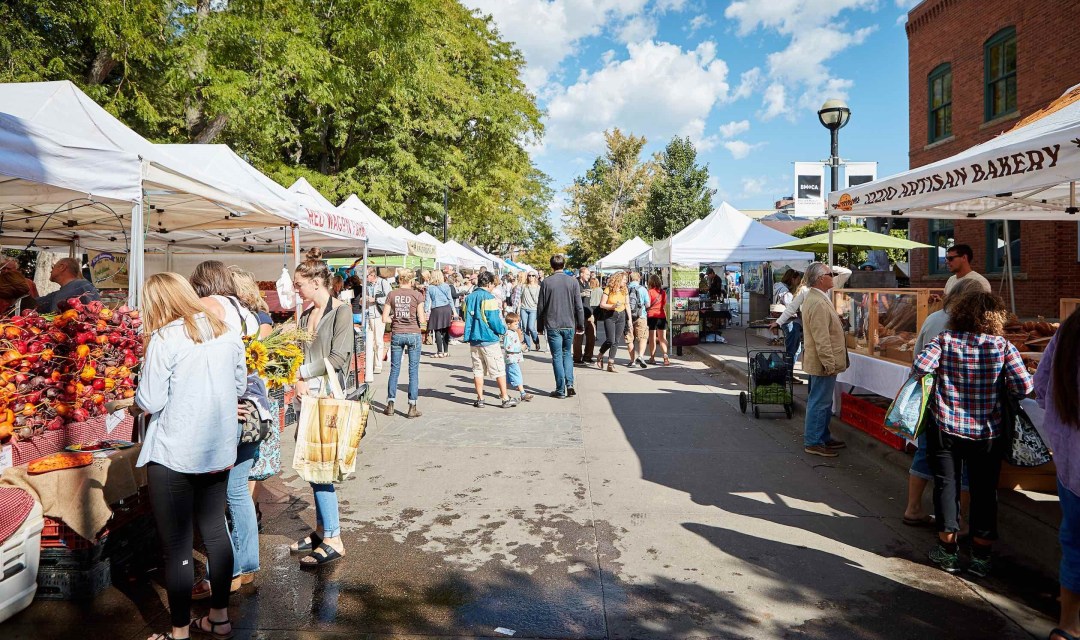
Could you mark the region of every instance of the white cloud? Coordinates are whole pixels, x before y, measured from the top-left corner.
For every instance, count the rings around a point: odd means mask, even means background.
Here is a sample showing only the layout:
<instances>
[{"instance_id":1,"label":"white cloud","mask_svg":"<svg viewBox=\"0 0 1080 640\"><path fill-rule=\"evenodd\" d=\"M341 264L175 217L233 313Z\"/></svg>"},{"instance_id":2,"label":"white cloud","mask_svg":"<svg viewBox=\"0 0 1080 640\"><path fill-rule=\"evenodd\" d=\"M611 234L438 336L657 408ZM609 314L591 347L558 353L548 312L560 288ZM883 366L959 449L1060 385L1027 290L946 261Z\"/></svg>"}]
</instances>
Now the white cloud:
<instances>
[{"instance_id":1,"label":"white cloud","mask_svg":"<svg viewBox=\"0 0 1080 640\"><path fill-rule=\"evenodd\" d=\"M688 27L688 32L692 35L701 29L713 25L713 22L707 14L699 14L690 20Z\"/></svg>"},{"instance_id":2,"label":"white cloud","mask_svg":"<svg viewBox=\"0 0 1080 640\"><path fill-rule=\"evenodd\" d=\"M688 6L688 0L463 0L463 4L486 15L491 15L503 38L514 43L524 54L527 64L523 76L529 89L538 93L559 73L561 63L567 58L577 53L580 41L613 30L622 42L639 42L652 38L655 34L656 15L668 12L680 12Z\"/></svg>"},{"instance_id":3,"label":"white cloud","mask_svg":"<svg viewBox=\"0 0 1080 640\"><path fill-rule=\"evenodd\" d=\"M753 150L763 145L763 143L752 144L741 140L729 140L731 141L724 142L722 146L728 150L732 155L733 158L737 160L746 158L750 153Z\"/></svg>"},{"instance_id":4,"label":"white cloud","mask_svg":"<svg viewBox=\"0 0 1080 640\"><path fill-rule=\"evenodd\" d=\"M863 43L877 27L868 27L850 31L845 21L837 18L844 10L877 9L877 0L770 0L766 2L754 0L739 0L730 4L723 15L737 23L737 34L745 36L759 29L775 31L790 39L786 48L768 55L767 65L770 82L764 93L761 117L765 120L783 115L793 119L796 107L815 110L826 97L846 98L846 91L851 85L851 81L833 76L826 63L847 48Z\"/></svg>"},{"instance_id":5,"label":"white cloud","mask_svg":"<svg viewBox=\"0 0 1080 640\"><path fill-rule=\"evenodd\" d=\"M653 39L657 33L658 27L657 21L653 18L646 16L636 16L624 22L619 30L617 36L618 40L626 44L637 43Z\"/></svg>"},{"instance_id":6,"label":"white cloud","mask_svg":"<svg viewBox=\"0 0 1080 640\"><path fill-rule=\"evenodd\" d=\"M723 138L728 139L732 138L750 130L750 122L747 120L742 120L740 121L732 121L719 127L720 134Z\"/></svg>"},{"instance_id":7,"label":"white cloud","mask_svg":"<svg viewBox=\"0 0 1080 640\"><path fill-rule=\"evenodd\" d=\"M728 67L723 60L716 58L716 45L711 42L702 43L695 49L685 51L676 44L648 42L628 45L629 59L610 62L593 73L583 72L577 81L548 102L547 143L553 147L597 151L603 148L603 130L617 126L633 134L664 140L674 132L689 136L696 143L717 144L704 138L705 122L714 106L729 102Z\"/></svg>"},{"instance_id":8,"label":"white cloud","mask_svg":"<svg viewBox=\"0 0 1080 640\"><path fill-rule=\"evenodd\" d=\"M894 0L897 7L905 10L909 10L913 8L922 0Z\"/></svg>"},{"instance_id":9,"label":"white cloud","mask_svg":"<svg viewBox=\"0 0 1080 640\"><path fill-rule=\"evenodd\" d=\"M741 182L742 191L740 194L740 199L765 194L768 188L768 177L760 176L762 177L742 177Z\"/></svg>"},{"instance_id":10,"label":"white cloud","mask_svg":"<svg viewBox=\"0 0 1080 640\"><path fill-rule=\"evenodd\" d=\"M738 87L732 95L733 100L747 98L760 87L763 82L762 73L759 67L755 67L740 74L740 82Z\"/></svg>"}]
</instances>

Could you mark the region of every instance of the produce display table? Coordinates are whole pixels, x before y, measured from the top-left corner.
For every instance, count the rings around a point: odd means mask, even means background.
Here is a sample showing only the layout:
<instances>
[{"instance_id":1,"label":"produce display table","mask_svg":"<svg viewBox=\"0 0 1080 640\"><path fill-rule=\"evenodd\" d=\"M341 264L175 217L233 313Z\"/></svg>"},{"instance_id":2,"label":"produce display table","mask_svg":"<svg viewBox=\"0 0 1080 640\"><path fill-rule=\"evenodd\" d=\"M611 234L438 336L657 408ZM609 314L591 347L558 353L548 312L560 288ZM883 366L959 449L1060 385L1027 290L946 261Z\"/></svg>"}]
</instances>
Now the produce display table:
<instances>
[{"instance_id":1,"label":"produce display table","mask_svg":"<svg viewBox=\"0 0 1080 640\"><path fill-rule=\"evenodd\" d=\"M71 422L62 429L55 431L47 431L29 440L11 443L14 466L21 465L45 456L62 451L66 446L93 442L104 439L130 440L132 435L134 420L125 410L114 414L95 417L82 422Z\"/></svg>"},{"instance_id":2,"label":"produce display table","mask_svg":"<svg viewBox=\"0 0 1080 640\"><path fill-rule=\"evenodd\" d=\"M136 494L140 488L146 485L146 477L144 469L134 467L142 445L135 446L100 457L96 457L90 466L50 472L37 475L28 475L26 466L18 466L7 469L0 478L0 489L13 488L27 492L42 505L43 515L63 522L78 535L89 540L94 540L113 514L110 505ZM0 495L0 513L4 513L22 499L17 492L5 492Z\"/></svg>"}]
</instances>

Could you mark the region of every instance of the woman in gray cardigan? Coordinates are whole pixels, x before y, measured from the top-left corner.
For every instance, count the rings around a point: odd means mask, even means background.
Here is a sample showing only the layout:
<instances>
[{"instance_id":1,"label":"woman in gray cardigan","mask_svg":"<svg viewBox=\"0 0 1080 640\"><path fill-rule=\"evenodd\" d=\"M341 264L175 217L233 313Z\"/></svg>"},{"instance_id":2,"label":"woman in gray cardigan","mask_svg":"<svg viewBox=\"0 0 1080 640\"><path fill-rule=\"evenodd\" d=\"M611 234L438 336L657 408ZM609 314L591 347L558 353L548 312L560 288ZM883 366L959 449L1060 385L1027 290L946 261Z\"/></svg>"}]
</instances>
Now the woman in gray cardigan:
<instances>
[{"instance_id":1,"label":"woman in gray cardigan","mask_svg":"<svg viewBox=\"0 0 1080 640\"><path fill-rule=\"evenodd\" d=\"M349 359L355 357L351 306L332 297L330 288L330 273L317 247L308 251L307 258L296 270L294 280L296 289L303 302L311 305L300 317L300 327L315 332L315 338L304 347L305 358L295 388L297 395L325 395L322 385L327 374L325 359L335 369L329 374L336 375L344 387L344 374L348 369ZM334 485L311 483L316 509L316 529L307 537L294 543L289 549L294 553L308 553L300 561L301 568L315 568L338 560L344 556L344 548L340 536L339 507Z\"/></svg>"}]
</instances>

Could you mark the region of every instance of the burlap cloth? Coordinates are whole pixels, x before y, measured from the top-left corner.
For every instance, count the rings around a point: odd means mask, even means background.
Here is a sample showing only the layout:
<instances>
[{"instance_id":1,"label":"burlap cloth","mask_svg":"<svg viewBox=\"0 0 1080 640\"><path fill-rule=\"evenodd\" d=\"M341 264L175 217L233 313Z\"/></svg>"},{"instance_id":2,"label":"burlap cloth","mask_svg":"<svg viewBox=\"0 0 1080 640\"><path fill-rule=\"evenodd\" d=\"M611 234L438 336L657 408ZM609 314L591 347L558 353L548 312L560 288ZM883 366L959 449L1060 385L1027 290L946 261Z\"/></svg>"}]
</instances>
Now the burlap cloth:
<instances>
[{"instance_id":1,"label":"burlap cloth","mask_svg":"<svg viewBox=\"0 0 1080 640\"><path fill-rule=\"evenodd\" d=\"M80 536L89 540L95 540L112 515L111 505L136 494L141 487L146 485L145 468L135 468L141 445L137 444L131 448L110 453L107 457L95 457L93 464L80 468L56 471L35 475L28 474L26 465L7 468L0 479L0 486L23 489L35 497L41 505L45 516L62 521Z\"/></svg>"}]
</instances>

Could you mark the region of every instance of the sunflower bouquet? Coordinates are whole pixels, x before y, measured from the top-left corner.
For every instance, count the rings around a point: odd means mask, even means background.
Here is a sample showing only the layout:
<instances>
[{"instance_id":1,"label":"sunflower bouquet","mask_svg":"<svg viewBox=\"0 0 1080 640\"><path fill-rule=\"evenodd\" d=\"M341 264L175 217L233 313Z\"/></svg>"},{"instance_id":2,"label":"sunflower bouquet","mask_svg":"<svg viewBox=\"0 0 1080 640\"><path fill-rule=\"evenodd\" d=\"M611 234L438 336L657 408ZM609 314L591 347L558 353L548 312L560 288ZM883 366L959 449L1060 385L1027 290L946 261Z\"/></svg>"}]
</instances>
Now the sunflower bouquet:
<instances>
[{"instance_id":1,"label":"sunflower bouquet","mask_svg":"<svg viewBox=\"0 0 1080 640\"><path fill-rule=\"evenodd\" d=\"M256 373L265 380L269 389L275 389L295 382L304 358L302 344L310 341L313 336L309 331L300 329L293 323L278 325L266 338L250 338L246 344L246 361L249 372Z\"/></svg>"}]
</instances>

